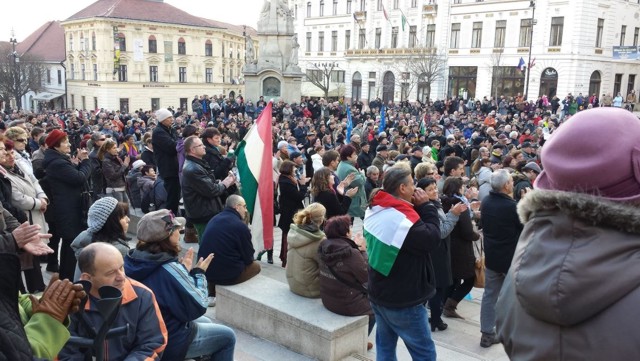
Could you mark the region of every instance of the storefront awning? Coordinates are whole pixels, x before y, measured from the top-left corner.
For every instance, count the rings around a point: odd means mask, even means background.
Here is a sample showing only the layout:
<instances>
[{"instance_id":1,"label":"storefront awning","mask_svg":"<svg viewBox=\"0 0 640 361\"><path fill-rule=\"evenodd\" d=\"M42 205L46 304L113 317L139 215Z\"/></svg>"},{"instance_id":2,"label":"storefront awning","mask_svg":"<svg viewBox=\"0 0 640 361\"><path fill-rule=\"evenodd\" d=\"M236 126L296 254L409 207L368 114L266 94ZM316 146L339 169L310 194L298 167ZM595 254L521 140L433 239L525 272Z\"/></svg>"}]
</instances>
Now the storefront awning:
<instances>
[{"instance_id":1,"label":"storefront awning","mask_svg":"<svg viewBox=\"0 0 640 361\"><path fill-rule=\"evenodd\" d=\"M41 92L33 97L33 100L46 101L50 101L56 98L63 96L65 94L46 92Z\"/></svg>"}]
</instances>

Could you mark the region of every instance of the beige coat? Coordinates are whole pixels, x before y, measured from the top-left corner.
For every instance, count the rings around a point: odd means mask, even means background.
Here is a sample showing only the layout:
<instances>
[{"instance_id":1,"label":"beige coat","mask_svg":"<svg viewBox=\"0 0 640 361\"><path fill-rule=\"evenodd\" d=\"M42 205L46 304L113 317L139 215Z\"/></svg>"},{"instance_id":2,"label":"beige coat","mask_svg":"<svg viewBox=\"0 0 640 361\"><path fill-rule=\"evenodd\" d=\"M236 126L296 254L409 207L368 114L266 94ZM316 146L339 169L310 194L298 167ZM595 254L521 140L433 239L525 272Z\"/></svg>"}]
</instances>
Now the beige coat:
<instances>
[{"instance_id":1,"label":"beige coat","mask_svg":"<svg viewBox=\"0 0 640 361\"><path fill-rule=\"evenodd\" d=\"M47 197L37 181L33 182L27 173L24 177L11 172L5 171L4 177L10 180L12 187L12 204L17 208L24 211L27 215L27 218L31 220L32 224L37 224L41 226L41 232L45 234L48 230L48 226L45 220L44 214L40 210L42 203L42 199Z\"/></svg>"},{"instance_id":2,"label":"beige coat","mask_svg":"<svg viewBox=\"0 0 640 361\"><path fill-rule=\"evenodd\" d=\"M640 302L640 278L637 271L640 257L640 211L638 207L607 201L597 197L574 193L536 190L530 193L520 201L518 208L524 227L510 270L505 280L496 308L498 334L509 357L514 360L640 360L640 333L638 329L638 306Z\"/></svg>"},{"instance_id":3,"label":"beige coat","mask_svg":"<svg viewBox=\"0 0 640 361\"><path fill-rule=\"evenodd\" d=\"M317 230L316 226L314 230L305 226L299 226L292 223L287 238L288 246L286 276L289 286L292 292L305 297L316 298L320 297L319 269L320 259L318 251L320 243L325 237L322 231Z\"/></svg>"}]
</instances>

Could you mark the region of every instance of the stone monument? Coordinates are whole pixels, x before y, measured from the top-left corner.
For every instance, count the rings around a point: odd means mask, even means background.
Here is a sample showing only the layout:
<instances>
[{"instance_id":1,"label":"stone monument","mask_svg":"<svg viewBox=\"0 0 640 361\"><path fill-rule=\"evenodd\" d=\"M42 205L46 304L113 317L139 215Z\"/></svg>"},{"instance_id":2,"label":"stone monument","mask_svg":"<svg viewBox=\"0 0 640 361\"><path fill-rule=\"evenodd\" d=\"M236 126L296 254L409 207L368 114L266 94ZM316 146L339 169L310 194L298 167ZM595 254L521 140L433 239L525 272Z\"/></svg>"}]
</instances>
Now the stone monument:
<instances>
[{"instance_id":1,"label":"stone monument","mask_svg":"<svg viewBox=\"0 0 640 361\"><path fill-rule=\"evenodd\" d=\"M266 99L282 100L289 103L299 102L301 93L301 80L304 75L298 65L298 53L300 46L294 32L293 15L284 0L264 0L258 23L257 31L259 46L257 57L253 41L249 35L246 40L246 63L243 69L245 84L245 98L255 102L261 95Z\"/></svg>"}]
</instances>

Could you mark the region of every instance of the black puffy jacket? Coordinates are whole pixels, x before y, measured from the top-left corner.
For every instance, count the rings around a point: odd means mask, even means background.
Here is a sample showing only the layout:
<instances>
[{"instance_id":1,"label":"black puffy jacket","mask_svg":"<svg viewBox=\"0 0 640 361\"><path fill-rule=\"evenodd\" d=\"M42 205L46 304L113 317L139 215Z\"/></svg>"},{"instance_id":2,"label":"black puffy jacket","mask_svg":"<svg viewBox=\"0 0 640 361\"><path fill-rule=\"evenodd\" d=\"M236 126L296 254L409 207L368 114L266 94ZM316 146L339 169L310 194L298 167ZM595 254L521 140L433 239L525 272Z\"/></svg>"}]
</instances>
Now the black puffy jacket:
<instances>
[{"instance_id":1,"label":"black puffy jacket","mask_svg":"<svg viewBox=\"0 0 640 361\"><path fill-rule=\"evenodd\" d=\"M182 178L182 192L185 209L187 217L194 223L206 223L223 209L223 205L220 197L225 194L226 188L221 182L217 181L213 172L207 163L203 160L191 156L187 156L183 167Z\"/></svg>"}]
</instances>

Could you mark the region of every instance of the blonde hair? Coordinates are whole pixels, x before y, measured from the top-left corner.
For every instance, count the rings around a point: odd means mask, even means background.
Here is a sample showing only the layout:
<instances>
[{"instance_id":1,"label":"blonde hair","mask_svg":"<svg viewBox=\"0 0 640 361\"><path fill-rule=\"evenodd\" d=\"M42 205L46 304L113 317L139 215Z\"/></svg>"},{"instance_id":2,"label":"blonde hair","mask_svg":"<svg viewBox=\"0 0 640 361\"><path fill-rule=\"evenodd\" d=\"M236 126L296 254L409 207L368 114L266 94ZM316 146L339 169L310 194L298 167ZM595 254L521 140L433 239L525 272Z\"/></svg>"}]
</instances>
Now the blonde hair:
<instances>
[{"instance_id":1,"label":"blonde hair","mask_svg":"<svg viewBox=\"0 0 640 361\"><path fill-rule=\"evenodd\" d=\"M326 212L326 208L322 204L318 203L312 203L304 209L299 211L294 215L293 220L296 225L310 224L313 223L319 226L323 223L325 216Z\"/></svg>"},{"instance_id":2,"label":"blonde hair","mask_svg":"<svg viewBox=\"0 0 640 361\"><path fill-rule=\"evenodd\" d=\"M19 136L24 135L26 136L27 134L26 130L23 128L18 126L14 126L9 128L4 133L6 137L13 141L19 137Z\"/></svg>"}]
</instances>

